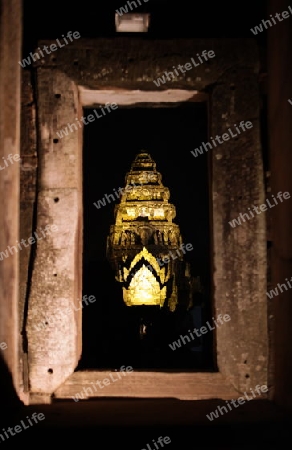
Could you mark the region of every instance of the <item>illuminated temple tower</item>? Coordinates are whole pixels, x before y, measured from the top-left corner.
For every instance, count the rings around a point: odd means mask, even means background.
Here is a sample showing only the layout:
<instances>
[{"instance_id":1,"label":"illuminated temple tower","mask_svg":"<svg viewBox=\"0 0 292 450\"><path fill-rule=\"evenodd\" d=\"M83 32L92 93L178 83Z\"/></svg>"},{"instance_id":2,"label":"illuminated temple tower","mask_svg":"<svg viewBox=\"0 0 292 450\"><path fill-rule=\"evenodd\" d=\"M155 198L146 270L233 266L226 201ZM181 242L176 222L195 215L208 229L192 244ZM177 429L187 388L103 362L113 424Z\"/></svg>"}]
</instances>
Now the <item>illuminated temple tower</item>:
<instances>
[{"instance_id":1,"label":"illuminated temple tower","mask_svg":"<svg viewBox=\"0 0 292 450\"><path fill-rule=\"evenodd\" d=\"M115 224L110 227L110 233L107 240L107 257L116 273L116 280L122 284L124 302L128 306L150 305L168 308L170 311L174 311L178 303L188 305L191 301L190 287L191 281L188 264L184 263L185 246L182 240L179 226L172 221L176 215L175 206L169 202L170 194L169 189L162 184L162 176L156 169L156 163L148 153L141 152L136 157L125 179L126 183L125 189L120 188L120 203L115 206Z\"/></svg>"}]
</instances>

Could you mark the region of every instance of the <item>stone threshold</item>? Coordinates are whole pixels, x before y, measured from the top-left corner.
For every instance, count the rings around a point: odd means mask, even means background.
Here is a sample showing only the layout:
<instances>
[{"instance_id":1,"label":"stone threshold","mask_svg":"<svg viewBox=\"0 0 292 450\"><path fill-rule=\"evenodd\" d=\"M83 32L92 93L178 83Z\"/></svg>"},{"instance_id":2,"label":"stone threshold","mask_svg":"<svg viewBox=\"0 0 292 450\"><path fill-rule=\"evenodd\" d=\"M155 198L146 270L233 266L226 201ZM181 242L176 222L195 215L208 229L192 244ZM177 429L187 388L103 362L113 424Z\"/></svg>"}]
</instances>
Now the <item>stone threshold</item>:
<instances>
[{"instance_id":1,"label":"stone threshold","mask_svg":"<svg viewBox=\"0 0 292 450\"><path fill-rule=\"evenodd\" d=\"M87 371L76 371L55 391L53 397L56 399L72 399L79 394L78 398L85 399L104 397L151 398L169 398L181 400L202 400L218 398L225 400L238 398L241 394L234 389L228 381L224 378L220 372L153 372L138 371L124 372L106 371L85 370Z\"/></svg>"}]
</instances>

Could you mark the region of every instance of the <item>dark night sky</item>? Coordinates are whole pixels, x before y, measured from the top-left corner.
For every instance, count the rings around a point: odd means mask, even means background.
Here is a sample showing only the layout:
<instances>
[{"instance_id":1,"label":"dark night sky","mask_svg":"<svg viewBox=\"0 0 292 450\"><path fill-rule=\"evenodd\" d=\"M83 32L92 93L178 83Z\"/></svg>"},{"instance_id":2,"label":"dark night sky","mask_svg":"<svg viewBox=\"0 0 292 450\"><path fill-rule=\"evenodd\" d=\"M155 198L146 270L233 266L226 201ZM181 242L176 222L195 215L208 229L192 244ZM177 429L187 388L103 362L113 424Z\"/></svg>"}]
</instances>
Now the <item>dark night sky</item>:
<instances>
[{"instance_id":1,"label":"dark night sky","mask_svg":"<svg viewBox=\"0 0 292 450\"><path fill-rule=\"evenodd\" d=\"M125 186L125 177L136 154L143 150L148 151L157 163L157 169L162 175L163 184L170 189L170 200L176 207L177 215L174 222L179 223L184 242L193 244L194 250L187 255L193 270L193 274L203 276L205 284L209 282L209 241L207 163L207 154L195 159L189 151L207 137L207 111L204 103L188 103L184 106L168 108L121 108L91 123L84 127L84 272L83 285L84 291L95 295L99 300L95 307L84 311L83 356L80 368L102 364L106 366L114 366L125 360L131 365L137 354L142 343L133 339L137 312L123 305L121 287L114 279L114 274L105 258L106 248L106 238L110 225L114 223L114 207L119 200L110 202L98 209L92 204L117 189ZM164 358L160 354L159 364L174 364L182 365L194 363L193 358L178 362L171 359L166 363ZM135 364L158 364L153 355L147 363L147 358L143 352L144 356ZM88 115L91 111L86 109L83 114ZM190 212L190 204L195 206ZM119 311L113 316L112 311ZM164 330L160 323L159 330Z\"/></svg>"},{"instance_id":2,"label":"dark night sky","mask_svg":"<svg viewBox=\"0 0 292 450\"><path fill-rule=\"evenodd\" d=\"M86 210L85 215L85 244L86 258L88 262L104 258L106 245L104 237L109 232L109 225L114 223L114 205L119 201L108 203L99 209L92 204L103 197L105 193L113 193L113 188L125 187L125 177L136 154L143 150L148 151L157 163L157 170L161 172L163 184L170 189L170 202L175 204L177 215L174 221L180 225L184 243L191 242L196 250L188 255L199 270L201 263L206 269L208 258L208 210L207 157L202 155L195 159L190 152L194 145L199 145L202 140L206 140L206 131L207 115L205 105L200 103L177 108L149 108L119 109L84 127L84 202ZM190 205L196 205L194 210L190 211Z\"/></svg>"}]
</instances>

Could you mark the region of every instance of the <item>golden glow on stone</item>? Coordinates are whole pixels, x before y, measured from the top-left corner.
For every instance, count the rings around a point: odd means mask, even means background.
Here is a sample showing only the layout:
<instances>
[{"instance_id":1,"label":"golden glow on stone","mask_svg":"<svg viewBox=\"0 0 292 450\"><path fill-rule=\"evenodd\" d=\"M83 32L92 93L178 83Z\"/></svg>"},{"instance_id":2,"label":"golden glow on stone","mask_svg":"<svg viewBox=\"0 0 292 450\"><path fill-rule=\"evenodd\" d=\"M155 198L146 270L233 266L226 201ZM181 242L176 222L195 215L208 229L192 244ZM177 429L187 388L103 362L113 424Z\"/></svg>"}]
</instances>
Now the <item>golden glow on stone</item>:
<instances>
[{"instance_id":1,"label":"golden glow on stone","mask_svg":"<svg viewBox=\"0 0 292 450\"><path fill-rule=\"evenodd\" d=\"M136 213L135 208L127 208L126 212L127 216L132 219L134 216L135 218Z\"/></svg>"},{"instance_id":2,"label":"golden glow on stone","mask_svg":"<svg viewBox=\"0 0 292 450\"><path fill-rule=\"evenodd\" d=\"M143 264L141 267L135 274L131 281L128 289L123 288L123 297L125 302L128 306L139 305L152 305L163 306L166 296L166 286L161 289L158 282L151 271Z\"/></svg>"},{"instance_id":3,"label":"golden glow on stone","mask_svg":"<svg viewBox=\"0 0 292 450\"><path fill-rule=\"evenodd\" d=\"M169 309L171 312L175 311L178 301L178 296L177 287L175 281L175 276L174 274L173 283L173 288L171 296L168 301L168 305Z\"/></svg>"},{"instance_id":4,"label":"golden glow on stone","mask_svg":"<svg viewBox=\"0 0 292 450\"><path fill-rule=\"evenodd\" d=\"M150 263L157 273L158 274L160 273L160 269L161 270L156 258L144 247L143 247L142 251L135 256L135 257L131 263L129 271L134 268L137 263L143 258Z\"/></svg>"}]
</instances>

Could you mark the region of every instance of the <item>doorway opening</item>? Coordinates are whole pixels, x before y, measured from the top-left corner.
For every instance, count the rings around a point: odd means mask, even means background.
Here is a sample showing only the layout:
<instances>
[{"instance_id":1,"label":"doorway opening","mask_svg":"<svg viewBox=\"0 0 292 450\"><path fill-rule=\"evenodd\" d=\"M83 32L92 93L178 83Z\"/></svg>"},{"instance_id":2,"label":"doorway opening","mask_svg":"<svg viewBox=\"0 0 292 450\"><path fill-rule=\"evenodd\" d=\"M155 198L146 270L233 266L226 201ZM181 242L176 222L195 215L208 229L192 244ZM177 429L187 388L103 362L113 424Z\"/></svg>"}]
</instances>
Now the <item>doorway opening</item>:
<instances>
[{"instance_id":1,"label":"doorway opening","mask_svg":"<svg viewBox=\"0 0 292 450\"><path fill-rule=\"evenodd\" d=\"M82 313L82 357L76 370L108 370L119 369L122 365L131 366L136 370L169 371L217 371L214 356L214 333L210 331L205 336L181 340L180 336L191 336L188 330L198 329L212 319L211 258L211 231L208 156L207 152L195 158L190 151L208 140L208 118L206 102L189 102L177 104L157 104L123 107L83 127L83 194L84 216L83 249L83 296L95 295L96 301L84 307ZM106 256L107 237L111 226L114 222L114 207L120 200L114 199L112 194L125 186L125 178L137 154L143 151L148 152L156 163L157 170L162 176L162 184L170 189L170 202L177 208L174 223L179 225L183 242L192 244L192 251L187 252L185 258L189 265L195 286L190 307L171 312L155 306L128 306L124 303L121 284L115 280L115 274ZM143 336L143 323L151 328L151 334ZM84 116L94 112L87 107Z\"/></svg>"}]
</instances>

